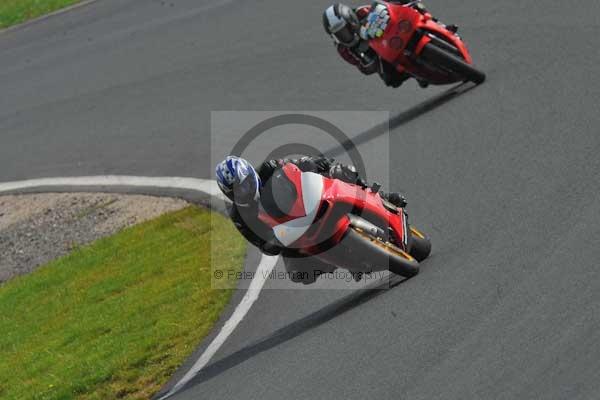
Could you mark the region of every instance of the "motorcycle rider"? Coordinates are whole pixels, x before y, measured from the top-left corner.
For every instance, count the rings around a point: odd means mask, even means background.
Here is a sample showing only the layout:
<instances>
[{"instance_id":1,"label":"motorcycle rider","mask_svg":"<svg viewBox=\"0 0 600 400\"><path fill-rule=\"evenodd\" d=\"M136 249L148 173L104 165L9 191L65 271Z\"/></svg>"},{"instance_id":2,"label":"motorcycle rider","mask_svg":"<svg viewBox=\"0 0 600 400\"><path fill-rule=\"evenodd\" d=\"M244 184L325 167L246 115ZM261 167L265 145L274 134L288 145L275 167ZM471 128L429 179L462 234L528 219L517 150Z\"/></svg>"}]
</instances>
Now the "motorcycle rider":
<instances>
[{"instance_id":1,"label":"motorcycle rider","mask_svg":"<svg viewBox=\"0 0 600 400\"><path fill-rule=\"evenodd\" d=\"M406 72L399 72L393 65L379 57L376 52L369 47L369 40L377 38L383 35L389 21L389 15L385 3L376 1L371 5L364 5L354 9L344 4L338 3L330 6L323 12L323 25L326 31L333 39L339 55L347 62L357 67L363 74L368 75L377 72L386 85L396 88L412 76ZM416 8L422 12L426 12L425 7L419 1L409 0L392 0L388 2L408 5ZM416 80L421 87L428 87L428 82L420 80ZM454 24L446 27L456 32L457 28Z\"/></svg>"},{"instance_id":2,"label":"motorcycle rider","mask_svg":"<svg viewBox=\"0 0 600 400\"><path fill-rule=\"evenodd\" d=\"M288 163L295 164L302 172L314 172L326 177L365 187L366 183L359 175L354 166L341 164L330 158L305 156L298 159L267 160L256 170L249 162L242 158L234 156L228 156L216 166L215 171L218 185L224 195L233 202L228 207L229 215L239 232L251 243L266 255L275 255L282 254L286 269L293 281L308 284L314 282L318 276L314 271L321 273L332 272L336 267L324 263L316 258L300 256L297 249L286 248L277 241L272 230L258 218L259 207L278 202L275 198L279 193L273 193L271 184L279 175L283 173L281 168ZM406 200L402 195L396 192L386 193L379 191L382 198L399 207L406 207Z\"/></svg>"}]
</instances>

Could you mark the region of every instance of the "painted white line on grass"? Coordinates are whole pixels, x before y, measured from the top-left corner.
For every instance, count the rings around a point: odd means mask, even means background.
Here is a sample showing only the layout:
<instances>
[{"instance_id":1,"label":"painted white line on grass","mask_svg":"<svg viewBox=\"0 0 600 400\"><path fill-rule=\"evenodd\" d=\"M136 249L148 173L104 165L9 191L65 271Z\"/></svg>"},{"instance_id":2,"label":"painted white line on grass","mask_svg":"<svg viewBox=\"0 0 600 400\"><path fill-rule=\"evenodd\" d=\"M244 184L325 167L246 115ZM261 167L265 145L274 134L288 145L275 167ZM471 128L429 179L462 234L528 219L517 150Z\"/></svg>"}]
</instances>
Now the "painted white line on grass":
<instances>
[{"instance_id":1,"label":"painted white line on grass","mask_svg":"<svg viewBox=\"0 0 600 400\"><path fill-rule=\"evenodd\" d=\"M178 177L152 177L109 175L101 176L75 177L44 178L0 183L0 193L36 188L69 187L133 187L170 188L198 191L216 197L223 198L218 186L214 180ZM198 374L220 348L246 315L258 297L267 279L276 264L278 257L263 255L250 286L230 317L225 323L217 335L186 374L178 381L168 393L161 397L162 400L176 393Z\"/></svg>"}]
</instances>

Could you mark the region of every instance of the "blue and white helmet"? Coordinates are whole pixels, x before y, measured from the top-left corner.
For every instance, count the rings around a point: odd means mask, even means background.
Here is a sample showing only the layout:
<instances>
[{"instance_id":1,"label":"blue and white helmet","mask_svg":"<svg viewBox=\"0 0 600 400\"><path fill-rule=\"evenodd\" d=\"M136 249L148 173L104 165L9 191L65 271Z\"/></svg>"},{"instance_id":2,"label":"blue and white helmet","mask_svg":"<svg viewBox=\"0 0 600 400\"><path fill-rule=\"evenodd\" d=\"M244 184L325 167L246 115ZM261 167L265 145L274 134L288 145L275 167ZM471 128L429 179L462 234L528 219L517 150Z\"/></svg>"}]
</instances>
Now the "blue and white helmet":
<instances>
[{"instance_id":1,"label":"blue and white helmet","mask_svg":"<svg viewBox=\"0 0 600 400\"><path fill-rule=\"evenodd\" d=\"M224 194L237 205L245 206L249 204L253 201L257 201L259 197L259 191L261 184L260 179L256 171L250 163L242 158L234 156L229 156L217 165L215 170L218 185Z\"/></svg>"}]
</instances>

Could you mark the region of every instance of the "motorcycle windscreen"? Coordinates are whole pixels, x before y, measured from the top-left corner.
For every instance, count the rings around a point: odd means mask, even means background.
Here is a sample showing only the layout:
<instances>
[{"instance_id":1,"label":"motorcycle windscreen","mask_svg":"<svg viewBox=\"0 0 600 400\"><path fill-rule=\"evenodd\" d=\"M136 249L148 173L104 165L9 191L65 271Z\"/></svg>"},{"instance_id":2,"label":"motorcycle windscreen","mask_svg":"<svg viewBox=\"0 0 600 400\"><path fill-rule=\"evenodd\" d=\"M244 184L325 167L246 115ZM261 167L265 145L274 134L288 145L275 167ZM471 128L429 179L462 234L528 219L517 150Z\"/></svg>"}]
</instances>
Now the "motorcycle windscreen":
<instances>
[{"instance_id":1,"label":"motorcycle windscreen","mask_svg":"<svg viewBox=\"0 0 600 400\"><path fill-rule=\"evenodd\" d=\"M288 216L293 216L297 217L302 215L291 215L294 205L297 200L298 196L294 183L289 180L282 169L277 169L265 184L261 191L261 203L265 211L274 218L282 218Z\"/></svg>"},{"instance_id":2,"label":"motorcycle windscreen","mask_svg":"<svg viewBox=\"0 0 600 400\"><path fill-rule=\"evenodd\" d=\"M294 242L300 238L312 225L318 211L323 190L323 179L321 175L310 172L304 172L301 176L303 205L306 215L286 222L276 226L273 229L275 236L280 242L286 246L290 246Z\"/></svg>"}]
</instances>

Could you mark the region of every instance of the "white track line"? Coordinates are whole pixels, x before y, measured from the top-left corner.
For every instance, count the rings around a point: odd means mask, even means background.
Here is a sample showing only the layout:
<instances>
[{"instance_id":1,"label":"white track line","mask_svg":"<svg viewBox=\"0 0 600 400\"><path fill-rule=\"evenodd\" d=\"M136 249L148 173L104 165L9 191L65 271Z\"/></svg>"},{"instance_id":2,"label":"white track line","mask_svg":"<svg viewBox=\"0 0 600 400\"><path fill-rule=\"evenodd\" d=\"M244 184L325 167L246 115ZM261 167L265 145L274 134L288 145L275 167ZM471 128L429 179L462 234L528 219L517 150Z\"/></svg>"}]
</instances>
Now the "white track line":
<instances>
[{"instance_id":1,"label":"white track line","mask_svg":"<svg viewBox=\"0 0 600 400\"><path fill-rule=\"evenodd\" d=\"M135 176L113 175L102 175L100 176L72 177L44 178L0 183L0 193L5 192L19 190L36 188L67 187L74 186L89 187L98 186L117 187L122 186L137 187L170 188L198 191L223 199L217 184L214 180L180 177L149 177Z\"/></svg>"},{"instance_id":2,"label":"white track line","mask_svg":"<svg viewBox=\"0 0 600 400\"><path fill-rule=\"evenodd\" d=\"M210 360L243 319L259 296L261 290L276 264L278 257L272 256L267 256L263 254L253 279L246 293L227 322L223 326L221 330L186 374L175 384L171 390L158 400L166 399L177 392L182 388L199 373Z\"/></svg>"},{"instance_id":3,"label":"white track line","mask_svg":"<svg viewBox=\"0 0 600 400\"><path fill-rule=\"evenodd\" d=\"M60 187L135 187L170 188L199 191L216 197L223 198L214 180L177 177L153 177L102 175L104 176L72 177L46 178L0 183L0 193L29 189ZM176 393L198 374L220 348L243 319L257 299L267 279L276 264L278 257L274 257L263 255L250 286L230 317L225 323L217 335L186 374L174 385L170 391L159 399L162 400Z\"/></svg>"}]
</instances>

